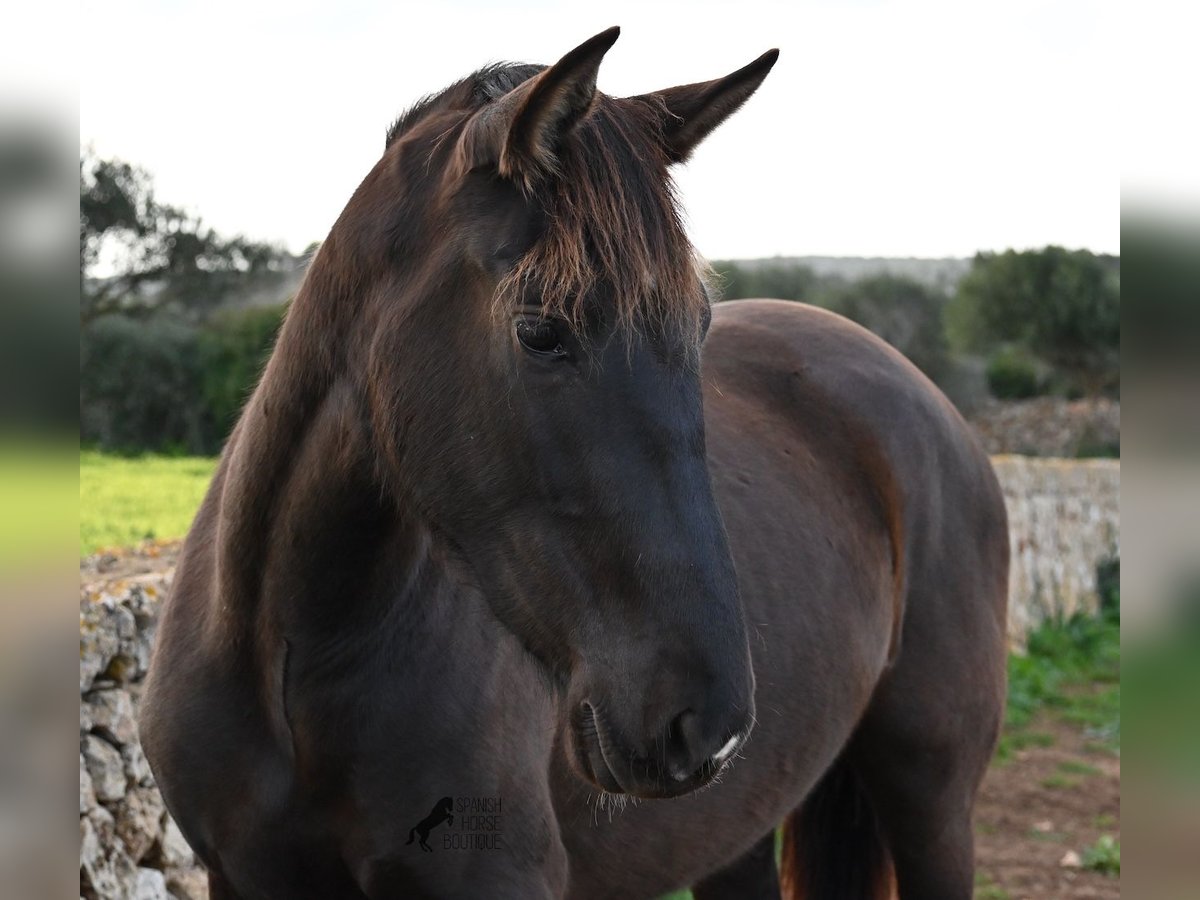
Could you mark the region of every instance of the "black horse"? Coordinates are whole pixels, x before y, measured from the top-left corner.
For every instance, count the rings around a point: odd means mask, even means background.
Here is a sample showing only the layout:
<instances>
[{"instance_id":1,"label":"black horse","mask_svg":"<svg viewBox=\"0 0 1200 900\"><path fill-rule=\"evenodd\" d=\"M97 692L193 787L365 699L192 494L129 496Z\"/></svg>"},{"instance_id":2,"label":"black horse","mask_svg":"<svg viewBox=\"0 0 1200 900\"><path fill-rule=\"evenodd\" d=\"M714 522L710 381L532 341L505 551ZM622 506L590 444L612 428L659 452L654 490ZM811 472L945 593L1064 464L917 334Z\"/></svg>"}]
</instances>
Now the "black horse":
<instances>
[{"instance_id":1,"label":"black horse","mask_svg":"<svg viewBox=\"0 0 1200 900\"><path fill-rule=\"evenodd\" d=\"M1002 499L987 458L946 398L900 355L854 324L799 304L755 300L712 307L673 198L669 170L753 94L777 59L773 51L722 79L617 100L595 90L598 67L617 30L589 39L553 66L499 65L478 71L407 112L316 255L187 539L163 616L142 715L142 739L168 807L209 871L213 898L638 898L693 884L698 899L778 897L773 830L785 821L783 886L791 896L885 897L895 884L903 900L968 900L973 892L972 803L1000 724L1004 692L1007 533ZM436 854L405 851L405 829L445 790L501 801L503 839ZM645 799L609 816L595 809L615 794ZM302 127L285 152L304 153Z\"/></svg>"},{"instance_id":2,"label":"black horse","mask_svg":"<svg viewBox=\"0 0 1200 900\"><path fill-rule=\"evenodd\" d=\"M434 806L428 815L410 830L406 845L412 845L415 836L422 850L433 851L427 843L430 831L444 822L452 827L454 820L452 809L453 805L451 797L442 797Z\"/></svg>"}]
</instances>

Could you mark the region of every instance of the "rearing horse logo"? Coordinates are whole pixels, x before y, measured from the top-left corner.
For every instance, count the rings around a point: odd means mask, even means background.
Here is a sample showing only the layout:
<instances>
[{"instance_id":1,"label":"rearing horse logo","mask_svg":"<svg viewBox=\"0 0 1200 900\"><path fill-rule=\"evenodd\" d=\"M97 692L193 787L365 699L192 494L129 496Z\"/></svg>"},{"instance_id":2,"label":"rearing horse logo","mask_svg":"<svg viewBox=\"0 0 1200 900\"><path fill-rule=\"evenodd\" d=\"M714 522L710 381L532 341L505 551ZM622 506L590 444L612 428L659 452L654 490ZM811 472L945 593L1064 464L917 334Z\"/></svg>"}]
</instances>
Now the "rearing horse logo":
<instances>
[{"instance_id":1,"label":"rearing horse logo","mask_svg":"<svg viewBox=\"0 0 1200 900\"><path fill-rule=\"evenodd\" d=\"M433 848L426 843L431 830L444 822L449 826L453 825L454 817L452 811L452 798L448 796L440 799L434 806L430 813L410 830L406 845L411 844L416 836L419 846L425 851L432 852Z\"/></svg>"}]
</instances>

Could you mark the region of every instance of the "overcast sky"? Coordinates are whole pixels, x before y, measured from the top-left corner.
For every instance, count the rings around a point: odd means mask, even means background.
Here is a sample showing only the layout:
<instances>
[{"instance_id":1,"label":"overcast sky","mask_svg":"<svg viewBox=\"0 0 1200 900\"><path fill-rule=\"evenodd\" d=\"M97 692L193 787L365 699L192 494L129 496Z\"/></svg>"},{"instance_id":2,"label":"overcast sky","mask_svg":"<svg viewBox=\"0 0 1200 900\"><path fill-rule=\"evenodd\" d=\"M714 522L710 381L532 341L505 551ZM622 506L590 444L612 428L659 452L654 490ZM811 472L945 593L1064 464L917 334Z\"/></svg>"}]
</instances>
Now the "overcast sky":
<instances>
[{"instance_id":1,"label":"overcast sky","mask_svg":"<svg viewBox=\"0 0 1200 900\"><path fill-rule=\"evenodd\" d=\"M254 2L222 0L126 0L82 5L85 65L80 97L80 140L103 155L117 155L151 170L161 199L189 207L222 231L284 242L295 252L324 236L352 191L381 153L386 126L406 106L493 59L552 62L582 40L614 23L624 30L600 69L600 89L620 96L718 76L777 46L781 59L752 101L707 141L677 176L695 244L710 258L810 255L962 256L981 250L1056 244L1119 253L1121 186L1118 103L1121 56L1115 3L1041 0L872 2L868 0L586 3L540 2Z\"/></svg>"}]
</instances>

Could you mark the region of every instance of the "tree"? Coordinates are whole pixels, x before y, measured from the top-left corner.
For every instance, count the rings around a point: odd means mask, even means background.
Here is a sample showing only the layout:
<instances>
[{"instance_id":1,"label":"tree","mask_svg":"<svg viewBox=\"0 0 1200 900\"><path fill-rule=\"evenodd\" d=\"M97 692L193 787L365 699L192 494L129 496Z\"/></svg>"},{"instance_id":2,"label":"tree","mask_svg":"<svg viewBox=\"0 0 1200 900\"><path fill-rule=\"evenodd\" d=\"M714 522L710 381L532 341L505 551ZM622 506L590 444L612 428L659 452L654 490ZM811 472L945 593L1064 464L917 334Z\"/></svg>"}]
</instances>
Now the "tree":
<instances>
[{"instance_id":1,"label":"tree","mask_svg":"<svg viewBox=\"0 0 1200 900\"><path fill-rule=\"evenodd\" d=\"M971 269L959 285L950 316L952 334L964 349L986 352L1005 345L1023 348L1061 372L1078 386L1092 393L1113 385L1118 377L1120 338L1120 262L1084 251L1070 251L1053 246L1033 251L977 254Z\"/></svg>"},{"instance_id":2,"label":"tree","mask_svg":"<svg viewBox=\"0 0 1200 900\"><path fill-rule=\"evenodd\" d=\"M110 312L144 313L172 303L194 313L215 307L231 287L244 284L247 278L279 270L287 256L280 248L241 237L224 238L185 210L157 201L151 178L144 170L123 161L101 159L88 152L80 157L80 317L84 324ZM113 270L103 277L93 277L102 265Z\"/></svg>"}]
</instances>

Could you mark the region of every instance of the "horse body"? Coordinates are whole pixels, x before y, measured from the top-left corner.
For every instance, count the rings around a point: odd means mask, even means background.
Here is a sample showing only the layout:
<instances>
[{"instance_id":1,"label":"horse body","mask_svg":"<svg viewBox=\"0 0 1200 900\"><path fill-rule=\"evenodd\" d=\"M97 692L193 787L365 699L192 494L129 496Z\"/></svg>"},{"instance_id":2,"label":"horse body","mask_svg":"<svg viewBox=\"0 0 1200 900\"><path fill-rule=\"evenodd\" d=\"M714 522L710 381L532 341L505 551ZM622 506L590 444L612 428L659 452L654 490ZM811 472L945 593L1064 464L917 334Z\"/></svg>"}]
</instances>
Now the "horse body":
<instances>
[{"instance_id":1,"label":"horse body","mask_svg":"<svg viewBox=\"0 0 1200 900\"><path fill-rule=\"evenodd\" d=\"M769 55L725 79L624 102L595 95L594 68L616 34L606 31L550 68L488 69L408 116L400 137L359 189L313 263L262 379L235 429L184 549L160 628L142 715L142 740L169 808L209 872L214 897L641 898L693 883L700 898L776 896L772 828L789 820L784 874L793 889L865 898L874 887L846 888L862 869L881 886L893 870L903 899L971 896L970 810L1002 713L1006 539L1002 502L987 460L945 398L896 352L845 320L796 304L750 301L717 305L699 365L695 273L678 259L672 211L616 254L595 234L575 240L553 231L605 186L604 165L623 170L622 221L581 218L578 227L625 226L667 200L637 167L655 147L609 158L586 141L624 141L635 123L665 108L665 161L680 159L757 87L775 59ZM609 268L581 288L597 305L569 326L546 327L545 316L573 314L543 292L537 316L482 307L531 256L575 272L585 248L633 264L635 278ZM445 796L502 801L501 847L459 849L405 842ZM585 191L552 216L528 200L541 183L531 161L554 150ZM634 344L618 338L623 317L643 315L614 287L684 291L676 319L651 317ZM607 792L647 798L614 813ZM384 202L406 205L379 225Z\"/></svg>"},{"instance_id":2,"label":"horse body","mask_svg":"<svg viewBox=\"0 0 1200 900\"><path fill-rule=\"evenodd\" d=\"M758 722L742 756L715 786L669 803L642 803L608 817L583 804L579 784L564 776L558 807L571 862L571 897L651 897L684 884L698 884L724 866L744 860L774 869L773 828L802 806L823 776L848 769L873 787L869 803L852 795L857 817L872 821L871 802L877 804L895 856L912 856L900 866L901 897L971 896L970 804L993 748L1003 707L1007 542L1003 502L989 462L957 413L913 366L865 330L825 311L782 301L736 301L717 305L704 356L706 424L714 487L730 536L754 657ZM827 841L846 843L849 867L866 869L867 851L829 820ZM956 833L936 863L927 856L935 828ZM719 897L756 897L752 872ZM765 838L770 852L754 858L754 845ZM811 896L858 896L843 888Z\"/></svg>"}]
</instances>

